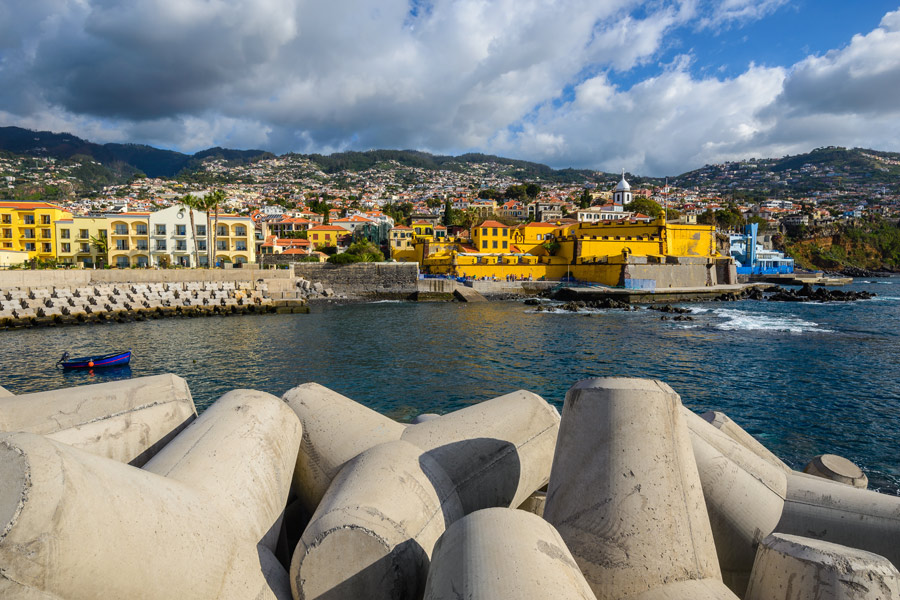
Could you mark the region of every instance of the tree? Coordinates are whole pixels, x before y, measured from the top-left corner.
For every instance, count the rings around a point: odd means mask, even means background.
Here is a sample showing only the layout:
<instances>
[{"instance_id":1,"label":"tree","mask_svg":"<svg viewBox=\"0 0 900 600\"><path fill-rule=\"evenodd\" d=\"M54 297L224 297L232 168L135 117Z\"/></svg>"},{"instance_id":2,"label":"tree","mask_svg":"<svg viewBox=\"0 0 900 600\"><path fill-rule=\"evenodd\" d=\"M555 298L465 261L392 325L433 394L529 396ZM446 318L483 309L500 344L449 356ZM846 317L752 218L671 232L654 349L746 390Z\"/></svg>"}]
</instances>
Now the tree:
<instances>
[{"instance_id":1,"label":"tree","mask_svg":"<svg viewBox=\"0 0 900 600\"><path fill-rule=\"evenodd\" d=\"M584 189L578 199L578 204L580 209L586 209L590 207L592 203L592 197L590 193L587 189Z\"/></svg>"},{"instance_id":2,"label":"tree","mask_svg":"<svg viewBox=\"0 0 900 600\"><path fill-rule=\"evenodd\" d=\"M442 224L449 227L452 223L452 207L451 203L449 199L447 199L444 204L444 211L442 220Z\"/></svg>"},{"instance_id":3,"label":"tree","mask_svg":"<svg viewBox=\"0 0 900 600\"><path fill-rule=\"evenodd\" d=\"M224 203L226 196L224 192L220 189L209 194L210 199L209 202L212 206L214 213L213 234L212 265L216 266L217 236L217 229L220 204Z\"/></svg>"},{"instance_id":4,"label":"tree","mask_svg":"<svg viewBox=\"0 0 900 600\"><path fill-rule=\"evenodd\" d=\"M99 255L100 266L102 267L106 262L106 258L108 255L108 239L102 236L100 237L91 237L90 242Z\"/></svg>"},{"instance_id":5,"label":"tree","mask_svg":"<svg viewBox=\"0 0 900 600\"><path fill-rule=\"evenodd\" d=\"M195 222L193 211L198 210L200 206L200 202L198 198L190 194L187 194L179 199L179 204L186 209L189 215L194 250L195 264L199 268L199 252L197 244Z\"/></svg>"},{"instance_id":6,"label":"tree","mask_svg":"<svg viewBox=\"0 0 900 600\"><path fill-rule=\"evenodd\" d=\"M644 214L654 218L657 218L663 215L663 209L659 204L652 200L642 196L638 196L623 207L627 211Z\"/></svg>"},{"instance_id":7,"label":"tree","mask_svg":"<svg viewBox=\"0 0 900 600\"><path fill-rule=\"evenodd\" d=\"M534 183L530 183L525 186L525 192L526 196L532 200L536 199L541 191L541 186Z\"/></svg>"}]
</instances>

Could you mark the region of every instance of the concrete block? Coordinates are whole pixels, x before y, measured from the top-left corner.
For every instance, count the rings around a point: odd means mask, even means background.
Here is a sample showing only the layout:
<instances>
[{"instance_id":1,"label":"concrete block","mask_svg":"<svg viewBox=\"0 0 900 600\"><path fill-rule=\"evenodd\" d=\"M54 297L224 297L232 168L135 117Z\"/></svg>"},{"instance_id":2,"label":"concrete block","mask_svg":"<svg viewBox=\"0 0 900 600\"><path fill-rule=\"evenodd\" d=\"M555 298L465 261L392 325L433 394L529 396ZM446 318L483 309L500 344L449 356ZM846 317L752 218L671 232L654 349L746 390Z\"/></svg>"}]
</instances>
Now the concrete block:
<instances>
[{"instance_id":1,"label":"concrete block","mask_svg":"<svg viewBox=\"0 0 900 600\"><path fill-rule=\"evenodd\" d=\"M402 434L401 439L414 444L425 451L437 461L455 484L466 514L485 508L496 507L517 507L533 492L548 483L559 426L559 412L538 395L521 390L464 408L423 423L409 426Z\"/></svg>"},{"instance_id":2,"label":"concrete block","mask_svg":"<svg viewBox=\"0 0 900 600\"><path fill-rule=\"evenodd\" d=\"M759 541L774 530L782 515L787 485L787 476L781 467L761 457L686 408L681 408L688 428L716 547L723 580L736 595L743 596L749 580Z\"/></svg>"},{"instance_id":3,"label":"concrete block","mask_svg":"<svg viewBox=\"0 0 900 600\"><path fill-rule=\"evenodd\" d=\"M663 585L652 590L647 591L634 596L628 596L629 600L738 600L738 597L719 580L712 579L704 579L680 581Z\"/></svg>"},{"instance_id":4,"label":"concrete block","mask_svg":"<svg viewBox=\"0 0 900 600\"><path fill-rule=\"evenodd\" d=\"M411 424L417 424L432 420L440 417L440 414L430 413L422 413L412 419Z\"/></svg>"},{"instance_id":5,"label":"concrete block","mask_svg":"<svg viewBox=\"0 0 900 600\"><path fill-rule=\"evenodd\" d=\"M812 538L860 549L883 556L900 569L900 497L887 495L848 486L821 478L800 473L795 473L787 476L787 496L782 517L774 532Z\"/></svg>"},{"instance_id":6,"label":"concrete block","mask_svg":"<svg viewBox=\"0 0 900 600\"><path fill-rule=\"evenodd\" d=\"M721 580L716 551L689 436L679 397L665 382L626 378L608 378L579 381L566 396L543 517L557 528L599 600L632 598L672 583L706 579Z\"/></svg>"},{"instance_id":7,"label":"concrete block","mask_svg":"<svg viewBox=\"0 0 900 600\"><path fill-rule=\"evenodd\" d=\"M0 398L11 397L13 396L13 394L1 386L0 387Z\"/></svg>"},{"instance_id":8,"label":"concrete block","mask_svg":"<svg viewBox=\"0 0 900 600\"><path fill-rule=\"evenodd\" d=\"M825 454L813 458L806 466L802 472L848 485L855 488L866 489L868 484L868 478L859 467L847 459L833 454Z\"/></svg>"},{"instance_id":9,"label":"concrete block","mask_svg":"<svg viewBox=\"0 0 900 600\"><path fill-rule=\"evenodd\" d=\"M556 600L595 600L595 596L559 534L550 524L533 514L504 508L492 508L475 512L453 523L442 536L435 547L424 596L425 600L454 600L460 598L485 599L525 599L552 598Z\"/></svg>"},{"instance_id":10,"label":"concrete block","mask_svg":"<svg viewBox=\"0 0 900 600\"><path fill-rule=\"evenodd\" d=\"M215 503L223 504L222 509L242 516L240 525L247 529L243 537L256 540L274 550L281 517L287 502L291 478L302 436L300 420L280 399L267 393L251 390L233 390L219 399L145 465L145 470L185 483L207 495Z\"/></svg>"},{"instance_id":11,"label":"concrete block","mask_svg":"<svg viewBox=\"0 0 900 600\"><path fill-rule=\"evenodd\" d=\"M142 465L195 418L196 412L190 392L184 379L171 374L165 374L36 393L24 394L0 400L0 431L20 431L39 434L95 454L137 466Z\"/></svg>"},{"instance_id":12,"label":"concrete block","mask_svg":"<svg viewBox=\"0 0 900 600\"><path fill-rule=\"evenodd\" d=\"M802 598L821 600L900 600L900 572L884 557L857 549L803 537L779 534L773 534L764 539L760 545L751 580L745 600L791 600Z\"/></svg>"},{"instance_id":13,"label":"concrete block","mask_svg":"<svg viewBox=\"0 0 900 600\"><path fill-rule=\"evenodd\" d=\"M346 462L368 449L385 442L398 440L406 427L342 395L316 383L307 383L291 389L281 397L303 422L303 440L297 459L292 486L293 490L309 513L313 513L337 473Z\"/></svg>"},{"instance_id":14,"label":"concrete block","mask_svg":"<svg viewBox=\"0 0 900 600\"><path fill-rule=\"evenodd\" d=\"M0 433L0 531L0 564L4 565L0 585L1 598L56 598L74 600L101 598L140 598L146 600L167 600L176 589L178 598L186 600L253 598L287 600L290 596L277 596L278 580L277 569L252 540L239 538L241 515L217 510L215 502L187 485L30 433Z\"/></svg>"},{"instance_id":15,"label":"concrete block","mask_svg":"<svg viewBox=\"0 0 900 600\"><path fill-rule=\"evenodd\" d=\"M743 446L765 460L779 467L787 473L791 471L790 467L779 458L754 437L723 413L718 411L708 411L700 416L705 420Z\"/></svg>"},{"instance_id":16,"label":"concrete block","mask_svg":"<svg viewBox=\"0 0 900 600\"><path fill-rule=\"evenodd\" d=\"M546 491L538 490L531 494L518 508L518 509L543 517L546 503Z\"/></svg>"},{"instance_id":17,"label":"concrete block","mask_svg":"<svg viewBox=\"0 0 900 600\"><path fill-rule=\"evenodd\" d=\"M313 599L365 598L369 600L420 598L425 585L430 557L435 544L447 525L463 516L462 506L449 477L433 459L412 444L402 441L382 443L350 460L338 474L322 499L293 554L290 575L294 598Z\"/></svg>"}]
</instances>

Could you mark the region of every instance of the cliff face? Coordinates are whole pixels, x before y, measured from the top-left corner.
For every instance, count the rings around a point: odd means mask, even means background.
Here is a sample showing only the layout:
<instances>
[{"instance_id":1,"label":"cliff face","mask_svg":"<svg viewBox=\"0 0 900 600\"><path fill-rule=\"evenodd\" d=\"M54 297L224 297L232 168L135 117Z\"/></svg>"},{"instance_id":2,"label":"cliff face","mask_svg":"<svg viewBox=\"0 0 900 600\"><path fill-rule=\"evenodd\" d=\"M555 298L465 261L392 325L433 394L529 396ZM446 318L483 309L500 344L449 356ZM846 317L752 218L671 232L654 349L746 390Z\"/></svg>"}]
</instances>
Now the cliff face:
<instances>
[{"instance_id":1,"label":"cliff face","mask_svg":"<svg viewBox=\"0 0 900 600\"><path fill-rule=\"evenodd\" d=\"M874 228L848 228L832 235L818 236L786 244L786 251L801 268L836 270L847 268L855 268L876 271L900 271L900 227L890 224L883 224Z\"/></svg>"}]
</instances>

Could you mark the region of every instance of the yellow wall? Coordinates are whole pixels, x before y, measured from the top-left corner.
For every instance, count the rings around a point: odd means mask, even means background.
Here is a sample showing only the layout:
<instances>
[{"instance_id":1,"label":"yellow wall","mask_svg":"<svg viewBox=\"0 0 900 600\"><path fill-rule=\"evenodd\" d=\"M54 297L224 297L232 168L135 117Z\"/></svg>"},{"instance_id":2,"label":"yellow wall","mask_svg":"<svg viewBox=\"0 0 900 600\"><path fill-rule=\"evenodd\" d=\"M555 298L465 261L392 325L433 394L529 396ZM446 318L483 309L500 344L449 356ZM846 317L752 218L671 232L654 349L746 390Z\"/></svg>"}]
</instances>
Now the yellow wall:
<instances>
[{"instance_id":1,"label":"yellow wall","mask_svg":"<svg viewBox=\"0 0 900 600\"><path fill-rule=\"evenodd\" d=\"M256 262L255 255L255 228L252 220L248 217L224 217L220 215L218 219L218 226L226 235L219 235L217 229L215 257L217 262L246 263ZM225 248L218 248L219 244Z\"/></svg>"},{"instance_id":2,"label":"yellow wall","mask_svg":"<svg viewBox=\"0 0 900 600\"><path fill-rule=\"evenodd\" d=\"M498 225L479 226L472 229L472 237L476 250L480 252L501 253L510 252L510 228Z\"/></svg>"},{"instance_id":3,"label":"yellow wall","mask_svg":"<svg viewBox=\"0 0 900 600\"><path fill-rule=\"evenodd\" d=\"M108 264L114 267L120 264L120 258L122 266L150 265L150 237L149 214L113 214L107 216L108 240ZM118 249L119 242L123 243L126 248ZM124 227L123 231L117 231L117 226Z\"/></svg>"},{"instance_id":4,"label":"yellow wall","mask_svg":"<svg viewBox=\"0 0 900 600\"><path fill-rule=\"evenodd\" d=\"M56 221L56 234L58 239L57 258L60 263L71 264L84 264L88 266L99 265L101 257L104 262L108 259L106 254L101 255L91 242L91 238L108 237L107 226L108 220L104 217L75 217L71 219Z\"/></svg>"},{"instance_id":5,"label":"yellow wall","mask_svg":"<svg viewBox=\"0 0 900 600\"><path fill-rule=\"evenodd\" d=\"M0 250L28 251L30 259L55 259L57 254L56 221L71 218L72 214L57 206L42 202L0 202Z\"/></svg>"}]
</instances>

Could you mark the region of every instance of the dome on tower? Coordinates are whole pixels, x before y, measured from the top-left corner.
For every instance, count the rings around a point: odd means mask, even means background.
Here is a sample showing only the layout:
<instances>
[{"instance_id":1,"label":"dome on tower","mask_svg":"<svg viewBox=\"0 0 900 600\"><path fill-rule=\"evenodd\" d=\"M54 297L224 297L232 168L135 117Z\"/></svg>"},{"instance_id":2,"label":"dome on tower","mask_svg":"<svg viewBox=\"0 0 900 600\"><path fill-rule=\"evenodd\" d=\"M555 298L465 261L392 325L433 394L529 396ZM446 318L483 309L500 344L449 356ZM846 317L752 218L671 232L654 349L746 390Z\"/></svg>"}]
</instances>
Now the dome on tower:
<instances>
[{"instance_id":1,"label":"dome on tower","mask_svg":"<svg viewBox=\"0 0 900 600\"><path fill-rule=\"evenodd\" d=\"M615 189L616 192L625 191L630 191L631 187L629 183L625 179L624 172L623 170L622 178Z\"/></svg>"}]
</instances>

